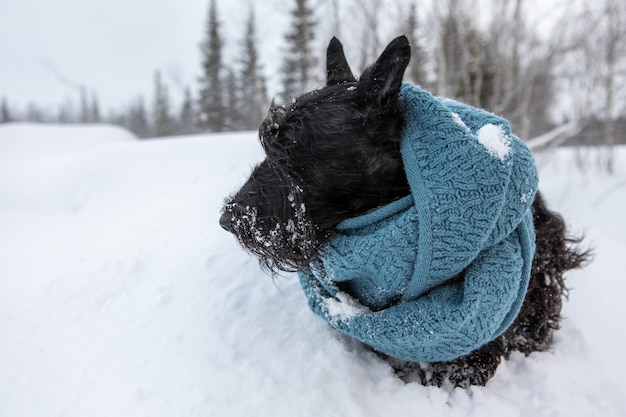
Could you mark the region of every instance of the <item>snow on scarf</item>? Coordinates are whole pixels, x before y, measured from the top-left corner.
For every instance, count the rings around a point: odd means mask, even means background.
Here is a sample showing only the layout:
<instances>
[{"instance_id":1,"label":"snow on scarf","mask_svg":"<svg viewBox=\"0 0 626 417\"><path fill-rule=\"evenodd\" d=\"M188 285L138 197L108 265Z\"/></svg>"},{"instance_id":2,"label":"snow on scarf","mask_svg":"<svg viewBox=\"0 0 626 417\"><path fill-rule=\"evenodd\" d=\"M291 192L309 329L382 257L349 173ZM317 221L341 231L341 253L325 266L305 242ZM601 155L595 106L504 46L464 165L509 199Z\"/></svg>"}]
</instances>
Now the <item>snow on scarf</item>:
<instances>
[{"instance_id":1,"label":"snow on scarf","mask_svg":"<svg viewBox=\"0 0 626 417\"><path fill-rule=\"evenodd\" d=\"M401 152L412 194L363 216L349 219L338 225L338 233L324 248L322 255L311 262L309 269L298 275L311 309L336 329L361 341L379 351L404 360L433 362L451 360L469 353L502 334L510 325L520 310L528 284L534 251L534 230L530 208L537 189L537 172L531 152L520 139L511 134L508 122L493 114L447 99L435 98L421 88L404 83L400 93L400 100L405 108L405 120L402 131ZM463 271L464 279L452 283L446 282Z\"/></svg>"}]
</instances>

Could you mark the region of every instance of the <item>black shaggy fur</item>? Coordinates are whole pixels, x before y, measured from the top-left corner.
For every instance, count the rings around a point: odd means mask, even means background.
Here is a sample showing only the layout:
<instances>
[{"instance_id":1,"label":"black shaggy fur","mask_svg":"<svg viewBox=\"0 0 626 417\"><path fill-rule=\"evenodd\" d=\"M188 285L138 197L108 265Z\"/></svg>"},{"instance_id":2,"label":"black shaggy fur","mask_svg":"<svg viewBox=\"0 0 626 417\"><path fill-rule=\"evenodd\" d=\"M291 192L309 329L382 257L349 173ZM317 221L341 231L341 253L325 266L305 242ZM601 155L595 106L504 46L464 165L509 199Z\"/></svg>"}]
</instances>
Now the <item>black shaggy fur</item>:
<instances>
[{"instance_id":1,"label":"black shaggy fur","mask_svg":"<svg viewBox=\"0 0 626 417\"><path fill-rule=\"evenodd\" d=\"M376 62L366 70L358 80L353 75L345 58L341 43L335 38L330 42L327 53L327 86L292 99L282 96L272 103L268 117L260 126L259 137L267 157L253 171L249 179L238 192L227 200L220 221L221 226L233 233L245 249L257 256L270 271L296 271L306 268L310 260L336 232L335 226L343 220L366 213L410 193L399 149L403 111L398 99L402 78L411 56L407 38L399 37L390 43ZM468 355L449 362L417 364L386 358L402 379L440 386L449 383L456 386L483 385L493 376L501 359L513 351L528 353L549 349L554 330L559 327L562 299L566 292L563 277L564 271L579 267L587 259L587 253L576 249L577 240L568 238L562 218L547 209L539 194L532 206L537 237L537 246L530 283L522 309L512 326L500 337Z\"/></svg>"}]
</instances>

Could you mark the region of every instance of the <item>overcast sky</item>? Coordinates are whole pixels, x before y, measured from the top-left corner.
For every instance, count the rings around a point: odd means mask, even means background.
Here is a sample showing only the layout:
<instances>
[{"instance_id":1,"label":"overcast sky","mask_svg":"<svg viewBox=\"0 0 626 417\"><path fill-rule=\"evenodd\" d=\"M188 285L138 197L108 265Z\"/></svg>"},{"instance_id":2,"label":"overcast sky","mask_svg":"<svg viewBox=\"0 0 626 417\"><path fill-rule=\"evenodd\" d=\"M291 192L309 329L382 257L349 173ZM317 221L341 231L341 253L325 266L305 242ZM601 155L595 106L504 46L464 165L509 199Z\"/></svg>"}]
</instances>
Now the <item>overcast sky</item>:
<instances>
[{"instance_id":1,"label":"overcast sky","mask_svg":"<svg viewBox=\"0 0 626 417\"><path fill-rule=\"evenodd\" d=\"M199 45L204 36L208 0L111 0L103 1L75 0L0 0L0 97L5 97L12 106L24 106L29 102L55 107L67 97L77 101L79 85L97 91L103 110L123 105L141 94L148 95L152 94L155 69L160 69L173 94L180 94L185 85L193 84L200 73L200 58ZM229 49L239 48L250 4L250 0L231 0L218 3L224 36L231 32ZM276 25L268 25L266 12L259 10L259 32L273 30Z\"/></svg>"},{"instance_id":2,"label":"overcast sky","mask_svg":"<svg viewBox=\"0 0 626 417\"><path fill-rule=\"evenodd\" d=\"M185 86L194 87L200 72L200 58L199 45L203 37L209 0L0 0L0 96L8 100L10 106L23 109L30 101L54 109L68 98L77 103L81 85L97 93L103 112L126 105L141 94L149 100L152 96L155 70L160 69L175 99L181 97ZM218 0L219 17L222 24L222 36L226 41L226 57L231 59L240 53L240 45L251 3L255 6L257 17L257 34L262 62L269 76L270 92L278 88L276 69L283 53L280 48L286 28L290 21L289 12L292 8L293 0ZM538 0L531 3L557 3L557 0ZM319 0L318 4L327 5L331 2Z\"/></svg>"}]
</instances>

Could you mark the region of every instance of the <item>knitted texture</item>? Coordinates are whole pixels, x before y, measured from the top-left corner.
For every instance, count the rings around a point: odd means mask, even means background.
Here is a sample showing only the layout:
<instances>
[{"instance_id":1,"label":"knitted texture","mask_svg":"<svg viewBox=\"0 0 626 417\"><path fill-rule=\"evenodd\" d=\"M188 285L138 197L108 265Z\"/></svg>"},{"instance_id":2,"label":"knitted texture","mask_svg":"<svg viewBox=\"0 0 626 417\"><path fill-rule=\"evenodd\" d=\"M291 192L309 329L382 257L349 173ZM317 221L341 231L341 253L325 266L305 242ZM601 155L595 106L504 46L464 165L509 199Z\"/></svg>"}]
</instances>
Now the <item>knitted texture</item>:
<instances>
[{"instance_id":1,"label":"knitted texture","mask_svg":"<svg viewBox=\"0 0 626 417\"><path fill-rule=\"evenodd\" d=\"M321 256L313 259L308 270L299 273L300 281L311 309L336 329L365 343L379 351L403 360L436 362L451 360L467 354L499 336L509 327L520 310L529 279L534 250L534 231L530 207L537 191L537 172L531 152L520 139L512 135L507 121L493 114L451 100L436 98L417 86L403 84L399 98L405 109L405 119L402 131L401 151L411 195L365 215L344 221L337 228L338 233L323 249ZM446 282L463 271L463 281Z\"/></svg>"}]
</instances>

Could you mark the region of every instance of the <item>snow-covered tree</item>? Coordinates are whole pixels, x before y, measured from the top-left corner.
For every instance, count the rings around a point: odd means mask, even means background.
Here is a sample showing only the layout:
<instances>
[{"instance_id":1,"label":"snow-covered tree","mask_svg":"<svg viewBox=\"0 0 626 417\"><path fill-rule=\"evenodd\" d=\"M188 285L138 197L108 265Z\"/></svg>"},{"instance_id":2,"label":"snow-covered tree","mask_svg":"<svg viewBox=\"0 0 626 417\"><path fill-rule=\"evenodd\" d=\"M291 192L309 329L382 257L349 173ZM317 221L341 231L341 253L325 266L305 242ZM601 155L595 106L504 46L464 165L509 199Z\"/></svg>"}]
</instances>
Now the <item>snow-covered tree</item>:
<instances>
[{"instance_id":1,"label":"snow-covered tree","mask_svg":"<svg viewBox=\"0 0 626 417\"><path fill-rule=\"evenodd\" d=\"M29 121L39 123L44 123L49 121L48 113L36 104L32 102L27 105L26 114L26 120Z\"/></svg>"},{"instance_id":2,"label":"snow-covered tree","mask_svg":"<svg viewBox=\"0 0 626 417\"><path fill-rule=\"evenodd\" d=\"M79 123L90 123L90 111L88 94L86 86L80 86L80 108Z\"/></svg>"},{"instance_id":3,"label":"snow-covered tree","mask_svg":"<svg viewBox=\"0 0 626 417\"><path fill-rule=\"evenodd\" d=\"M184 98L180 113L179 122L179 128L177 133L182 134L189 134L195 132L194 123L194 116L195 112L194 108L193 99L189 88L185 88Z\"/></svg>"},{"instance_id":4,"label":"snow-covered tree","mask_svg":"<svg viewBox=\"0 0 626 417\"><path fill-rule=\"evenodd\" d=\"M172 135L173 131L173 122L170 113L169 93L167 87L162 80L160 71L156 71L155 76L155 90L153 112L153 134L155 137Z\"/></svg>"},{"instance_id":5,"label":"snow-covered tree","mask_svg":"<svg viewBox=\"0 0 626 417\"><path fill-rule=\"evenodd\" d=\"M231 131L240 130L242 125L242 110L245 99L242 95L245 94L245 89L240 86L238 78L232 69L227 69L227 73L225 79L225 88L224 92L225 98L225 108L227 109L224 113L224 130Z\"/></svg>"},{"instance_id":6,"label":"snow-covered tree","mask_svg":"<svg viewBox=\"0 0 626 417\"><path fill-rule=\"evenodd\" d=\"M291 12L293 21L290 31L287 33L286 38L288 44L286 57L285 55L282 68L283 78L283 86L286 93L294 95L299 94L317 87L316 67L317 61L314 52L315 24L313 9L310 8L307 0L295 0L295 7Z\"/></svg>"},{"instance_id":7,"label":"snow-covered tree","mask_svg":"<svg viewBox=\"0 0 626 417\"><path fill-rule=\"evenodd\" d=\"M244 129L256 129L264 117L264 112L268 101L266 92L265 81L262 75L262 70L259 61L259 55L257 46L255 14L253 8L251 8L246 26L246 31L243 43L241 82L242 93L240 113L241 115L241 127Z\"/></svg>"},{"instance_id":8,"label":"snow-covered tree","mask_svg":"<svg viewBox=\"0 0 626 417\"><path fill-rule=\"evenodd\" d=\"M55 121L61 124L66 124L77 123L79 119L76 112L75 104L71 98L66 97L62 103L58 107L57 113Z\"/></svg>"},{"instance_id":9,"label":"snow-covered tree","mask_svg":"<svg viewBox=\"0 0 626 417\"><path fill-rule=\"evenodd\" d=\"M222 51L223 43L219 31L218 11L215 0L211 0L209 4L208 16L206 24L205 35L206 37L201 47L202 55L202 74L199 81L200 83L197 124L199 129L203 131L221 131L224 129L225 117L224 99L222 87Z\"/></svg>"},{"instance_id":10,"label":"snow-covered tree","mask_svg":"<svg viewBox=\"0 0 626 417\"><path fill-rule=\"evenodd\" d=\"M133 101L129 107L128 113L126 117L126 122L125 126L140 138L145 138L151 136L151 131L148 119L144 97L140 96Z\"/></svg>"},{"instance_id":11,"label":"snow-covered tree","mask_svg":"<svg viewBox=\"0 0 626 417\"><path fill-rule=\"evenodd\" d=\"M100 123L102 120L100 112L100 107L96 92L92 91L91 97L90 114L90 122L95 123Z\"/></svg>"},{"instance_id":12,"label":"snow-covered tree","mask_svg":"<svg viewBox=\"0 0 626 417\"><path fill-rule=\"evenodd\" d=\"M0 106L0 123L5 123L10 122L13 120L10 112L8 104L7 99L3 97Z\"/></svg>"}]
</instances>

